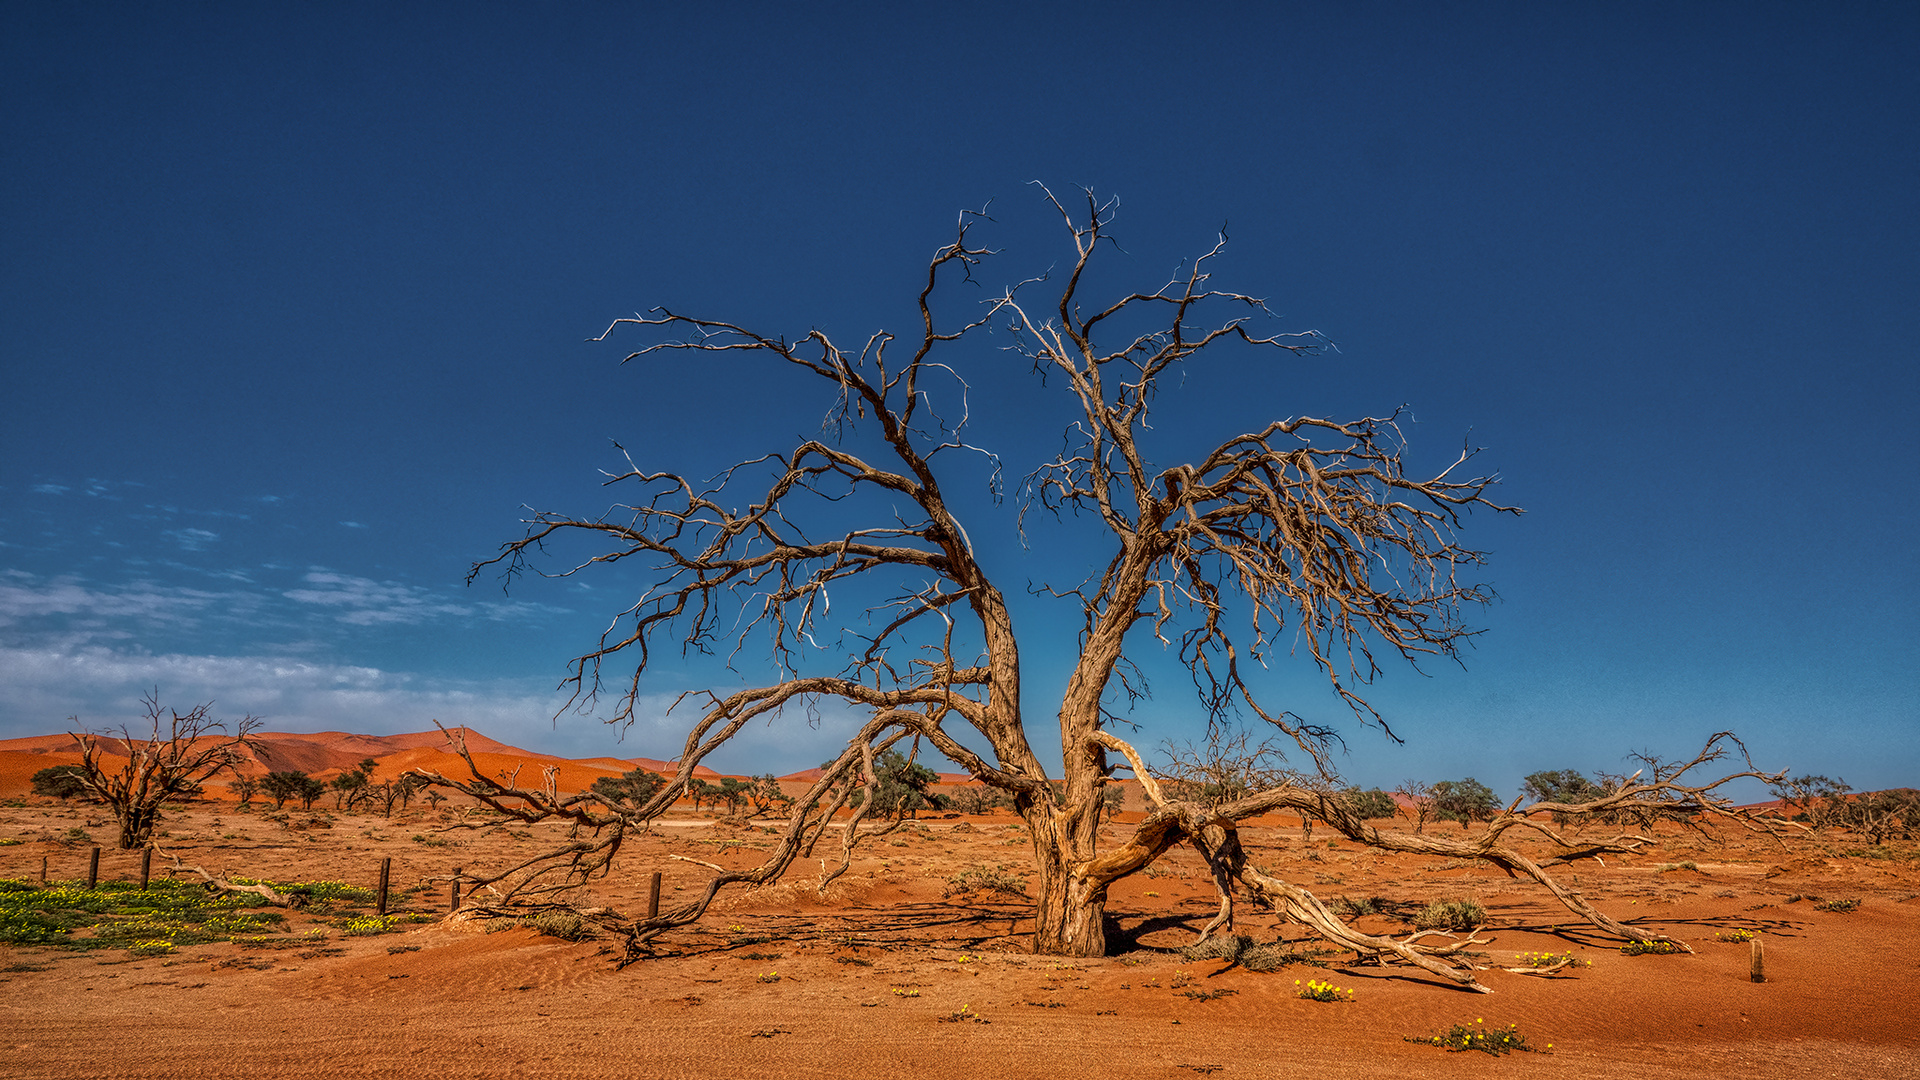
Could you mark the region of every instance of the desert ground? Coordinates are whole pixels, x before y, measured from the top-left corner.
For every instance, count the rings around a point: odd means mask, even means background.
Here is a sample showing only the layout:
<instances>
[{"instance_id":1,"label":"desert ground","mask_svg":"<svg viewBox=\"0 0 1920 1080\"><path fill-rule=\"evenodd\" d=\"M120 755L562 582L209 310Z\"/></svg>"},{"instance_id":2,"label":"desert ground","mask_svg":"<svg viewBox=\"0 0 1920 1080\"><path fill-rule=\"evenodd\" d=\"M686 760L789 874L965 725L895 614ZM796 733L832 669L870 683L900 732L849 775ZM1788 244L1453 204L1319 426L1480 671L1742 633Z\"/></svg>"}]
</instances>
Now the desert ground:
<instances>
[{"instance_id":1,"label":"desert ground","mask_svg":"<svg viewBox=\"0 0 1920 1080\"><path fill-rule=\"evenodd\" d=\"M503 869L565 839L565 827L491 822L456 805L413 805L391 816L329 809L331 796L306 811L200 800L166 812L159 847L216 873L281 882L339 881L372 889L383 857L393 859L393 932L348 933L364 903L294 909L273 929L142 958L126 948L0 945L0 1077L234 1077L1243 1076L1920 1077L1920 849L1901 841L1873 850L1842 833L1784 843L1740 832L1663 826L1644 855L1581 865L1564 877L1613 915L1687 940L1695 954L1627 956L1532 885L1479 865L1373 852L1283 817L1244 830L1255 862L1326 897L1379 900L1356 924L1373 933L1405 930L1410 913L1433 899L1476 899L1488 912L1478 976L1495 993L1474 994L1407 967L1357 964L1349 951L1320 954L1304 929L1242 904L1237 932L1292 942L1313 960L1266 973L1180 954L1216 909L1212 885L1194 854L1182 851L1112 889L1111 956L1066 962L1026 951L1027 901L1009 892L954 890L966 871L1024 875L1030 849L1016 817L933 813L859 850L851 871L819 896L817 857L759 892L728 891L700 923L659 938L651 955L622 967L616 942L564 939L449 913L452 872ZM25 795L27 768L67 760L43 749L0 771L0 879L81 880L97 844L102 882L138 881L141 854L117 850L104 808ZM774 842L765 822L723 822L685 806L633 844L578 903L644 913L651 873L661 873L665 905L690 896L709 872L692 861L749 866ZM1539 1051L1496 1057L1410 1041L1462 1024L1517 1029ZM1521 953L1568 953L1591 963L1546 978L1506 972ZM1767 982L1749 980L1750 944L1721 940L1742 929L1761 931ZM1324 979L1353 992L1349 1001L1302 1000L1296 980ZM1819 910L1821 900L1860 900L1853 911ZM629 764L578 765L584 776Z\"/></svg>"}]
</instances>

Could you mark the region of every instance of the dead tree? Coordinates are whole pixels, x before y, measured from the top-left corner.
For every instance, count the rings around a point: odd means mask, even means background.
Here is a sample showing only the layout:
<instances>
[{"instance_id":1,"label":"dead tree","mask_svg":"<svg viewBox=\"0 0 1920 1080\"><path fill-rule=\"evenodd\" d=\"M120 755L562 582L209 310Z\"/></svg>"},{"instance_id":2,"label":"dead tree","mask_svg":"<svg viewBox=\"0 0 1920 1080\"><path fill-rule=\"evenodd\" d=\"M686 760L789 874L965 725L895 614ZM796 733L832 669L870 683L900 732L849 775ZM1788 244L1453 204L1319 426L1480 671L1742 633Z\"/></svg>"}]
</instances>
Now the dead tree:
<instances>
[{"instance_id":1,"label":"dead tree","mask_svg":"<svg viewBox=\"0 0 1920 1080\"><path fill-rule=\"evenodd\" d=\"M1269 333L1261 299L1212 287L1210 275L1226 236L1156 289L1092 305L1081 292L1117 209L1089 194L1069 205L1042 189L1074 246L1064 274L1022 282L955 318L944 296L992 253L970 238L982 215L962 214L955 239L935 251L918 294L918 329L905 340L883 330L848 348L817 328L794 340L666 309L615 321L605 332L643 335L628 363L689 363L815 378L831 399L824 436L742 461L708 483L632 463L605 475L626 500L599 518L536 511L523 535L471 571L568 577L614 561L648 565L651 583L573 666L570 704L590 709L619 669L609 723L629 724L658 648L705 652L766 644L777 672L768 684L702 698L671 779L642 809L616 810L529 789L510 792L481 775L446 783L514 814L567 817L609 836L661 812L691 786L693 768L730 738L788 708L836 703L867 719L812 791L796 800L777 850L752 871L721 871L696 901L632 925L634 941L698 917L721 885L770 881L815 843L854 790L866 792L842 838L841 870L855 843L884 826L862 821L875 801L874 755L898 743L930 746L1009 799L1029 827L1038 886L1033 949L1065 957L1104 955L1107 888L1181 842L1201 848L1227 895L1237 882L1360 950L1393 954L1470 984L1472 976L1441 961L1459 945L1369 938L1351 931L1306 891L1246 865L1231 829L1254 812L1332 807L1331 786L1277 778L1230 801L1168 798L1112 726L1108 697L1137 693L1126 651L1154 639L1186 665L1210 723L1245 715L1328 777L1333 728L1264 704L1250 675L1277 651L1302 651L1360 723L1387 726L1360 693L1380 672L1380 658L1452 658L1474 632L1461 615L1492 595L1469 576L1484 558L1454 534L1468 511L1519 513L1488 498L1496 477L1476 470L1470 445L1433 472L1410 474L1398 414L1349 420L1284 418L1183 455L1154 445L1149 417L1161 385L1219 351L1304 359L1324 345L1318 333ZM1013 610L943 486L971 459L997 478L1001 463L966 441L967 387L950 357L989 334L1032 365L1045 387L1064 392L1064 450L1026 477L1019 530L1033 511L1089 527L1095 572L1079 585L1043 589L1081 612L1080 653L1056 713L1064 776L1051 778L1029 739L1053 725L1022 713L1022 663ZM1153 796L1153 812L1117 848L1101 850L1098 807L1112 773L1130 767ZM1473 843L1394 839L1331 809L1320 819L1380 845ZM572 539L585 553L547 571L534 557ZM554 853L577 871L611 850ZM864 607L867 629L842 614Z\"/></svg>"},{"instance_id":2,"label":"dead tree","mask_svg":"<svg viewBox=\"0 0 1920 1080\"><path fill-rule=\"evenodd\" d=\"M250 734L261 725L258 717L243 717L234 733L228 735L226 724L209 718L210 703L197 706L185 714L160 706L157 689L142 699L150 731L137 737L124 725L117 736L107 733L71 732L81 752L82 781L89 793L109 804L121 829L119 847L130 850L148 844L162 807L170 801L198 793L207 779L246 760L243 750L251 744ZM126 754L124 764L108 760Z\"/></svg>"}]
</instances>

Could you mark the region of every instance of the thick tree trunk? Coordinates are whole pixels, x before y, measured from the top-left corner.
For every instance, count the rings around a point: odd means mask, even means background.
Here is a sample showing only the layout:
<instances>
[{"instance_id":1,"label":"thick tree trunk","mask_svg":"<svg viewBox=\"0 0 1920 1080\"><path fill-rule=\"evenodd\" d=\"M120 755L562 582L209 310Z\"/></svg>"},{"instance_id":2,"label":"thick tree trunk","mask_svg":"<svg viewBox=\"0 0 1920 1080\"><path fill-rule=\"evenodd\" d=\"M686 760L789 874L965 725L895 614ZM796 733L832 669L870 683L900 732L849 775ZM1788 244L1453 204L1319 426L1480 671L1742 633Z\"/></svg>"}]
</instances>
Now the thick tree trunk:
<instances>
[{"instance_id":1,"label":"thick tree trunk","mask_svg":"<svg viewBox=\"0 0 1920 1080\"><path fill-rule=\"evenodd\" d=\"M1072 873L1054 860L1043 860L1035 918L1033 950L1036 954L1085 958L1106 956L1104 924L1107 887Z\"/></svg>"},{"instance_id":2,"label":"thick tree trunk","mask_svg":"<svg viewBox=\"0 0 1920 1080\"><path fill-rule=\"evenodd\" d=\"M119 843L120 848L129 850L145 846L152 836L159 814L159 807L141 805L116 808L121 832Z\"/></svg>"}]
</instances>

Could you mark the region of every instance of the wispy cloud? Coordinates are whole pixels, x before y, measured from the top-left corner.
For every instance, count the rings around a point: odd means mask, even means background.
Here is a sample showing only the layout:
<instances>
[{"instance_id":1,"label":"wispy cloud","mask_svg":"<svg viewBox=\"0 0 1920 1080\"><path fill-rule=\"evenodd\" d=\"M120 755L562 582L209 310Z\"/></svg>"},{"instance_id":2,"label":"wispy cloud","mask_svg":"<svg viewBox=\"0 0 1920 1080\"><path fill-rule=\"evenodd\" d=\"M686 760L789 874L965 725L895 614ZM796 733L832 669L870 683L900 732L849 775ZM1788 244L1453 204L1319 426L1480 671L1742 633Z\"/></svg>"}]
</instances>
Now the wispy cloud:
<instances>
[{"instance_id":1,"label":"wispy cloud","mask_svg":"<svg viewBox=\"0 0 1920 1080\"><path fill-rule=\"evenodd\" d=\"M219 534L208 530L197 528L183 528L163 531L163 535L171 539L185 551L203 551L211 543L219 539Z\"/></svg>"},{"instance_id":2,"label":"wispy cloud","mask_svg":"<svg viewBox=\"0 0 1920 1080\"><path fill-rule=\"evenodd\" d=\"M194 571L203 578L212 578L235 587L209 589L147 579L111 584L90 581L78 575L45 577L18 570L0 570L0 629L12 643L47 640L55 634L66 640L124 644L152 631L189 632L215 627L270 630L300 638L312 631L314 614L326 613L325 623L352 626L417 625L441 619L532 620L565 611L548 605L510 601L467 602L450 598L450 591L388 581L383 582L316 568L303 575L301 588L277 589L260 584L242 570ZM149 569L177 568L177 563L141 564Z\"/></svg>"},{"instance_id":3,"label":"wispy cloud","mask_svg":"<svg viewBox=\"0 0 1920 1080\"><path fill-rule=\"evenodd\" d=\"M356 529L368 529L368 525L355 521L340 521L339 524L344 527Z\"/></svg>"},{"instance_id":4,"label":"wispy cloud","mask_svg":"<svg viewBox=\"0 0 1920 1080\"><path fill-rule=\"evenodd\" d=\"M156 687L167 704L214 703L213 716L232 721L249 714L263 718L269 730L387 734L431 729L436 719L449 726L464 724L507 743L564 756L676 757L693 712L667 722L663 715L674 695L648 696L641 711L645 719L622 742L618 731L589 717L568 714L554 720L565 700L542 681L434 679L372 667L318 663L295 657L253 656L152 655L99 646L69 647L0 648L0 739L67 731L70 717L82 727L113 727L138 717L140 696ZM802 753L775 752L751 771L799 769L819 760L811 748Z\"/></svg>"},{"instance_id":5,"label":"wispy cloud","mask_svg":"<svg viewBox=\"0 0 1920 1080\"><path fill-rule=\"evenodd\" d=\"M301 603L338 609L337 620L352 625L370 625L424 622L440 616L469 616L475 613L473 606L449 602L420 587L324 571L313 571L302 578L311 587L286 591L285 597Z\"/></svg>"},{"instance_id":6,"label":"wispy cloud","mask_svg":"<svg viewBox=\"0 0 1920 1080\"><path fill-rule=\"evenodd\" d=\"M216 716L259 715L279 729L384 732L430 728L433 720L471 724L481 730L531 731L553 714L552 696L509 685L443 684L369 667L318 663L292 657L246 656L151 655L94 645L77 648L0 648L0 730L10 737L61 730L68 716L77 716L83 725L100 726L130 718L142 693L157 686L171 703L216 702Z\"/></svg>"},{"instance_id":7,"label":"wispy cloud","mask_svg":"<svg viewBox=\"0 0 1920 1080\"><path fill-rule=\"evenodd\" d=\"M94 587L74 575L46 579L20 570L0 571L0 629L55 617L67 617L71 625L86 627L129 621L148 623L178 623L192 620L214 606L249 608L242 594L224 593L141 581L113 588Z\"/></svg>"},{"instance_id":8,"label":"wispy cloud","mask_svg":"<svg viewBox=\"0 0 1920 1080\"><path fill-rule=\"evenodd\" d=\"M352 625L415 624L442 617L502 619L517 618L563 610L535 603L485 601L473 603L451 601L432 589L389 581L382 581L317 569L302 578L310 587L286 591L284 596L297 602L337 609L336 620Z\"/></svg>"},{"instance_id":9,"label":"wispy cloud","mask_svg":"<svg viewBox=\"0 0 1920 1080\"><path fill-rule=\"evenodd\" d=\"M147 485L130 481L116 481L88 478L79 486L85 495L117 501L125 497L119 492L128 488L142 488ZM76 489L74 485L55 481L44 481L30 486L30 490L36 493L52 495L64 495Z\"/></svg>"}]
</instances>

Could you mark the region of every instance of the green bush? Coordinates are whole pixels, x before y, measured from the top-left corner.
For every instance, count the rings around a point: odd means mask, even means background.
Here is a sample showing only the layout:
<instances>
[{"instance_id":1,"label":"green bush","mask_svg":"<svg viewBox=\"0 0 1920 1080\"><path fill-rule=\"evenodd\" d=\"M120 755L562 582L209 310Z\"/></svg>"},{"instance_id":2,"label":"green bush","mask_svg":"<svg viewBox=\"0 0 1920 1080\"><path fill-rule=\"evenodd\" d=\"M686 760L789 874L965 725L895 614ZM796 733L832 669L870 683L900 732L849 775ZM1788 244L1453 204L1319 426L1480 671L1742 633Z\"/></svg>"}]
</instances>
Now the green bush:
<instances>
[{"instance_id":1,"label":"green bush","mask_svg":"<svg viewBox=\"0 0 1920 1080\"><path fill-rule=\"evenodd\" d=\"M64 801L85 794L84 771L79 765L68 764L42 769L34 773L30 780L32 793L41 796L57 797Z\"/></svg>"},{"instance_id":2,"label":"green bush","mask_svg":"<svg viewBox=\"0 0 1920 1080\"><path fill-rule=\"evenodd\" d=\"M1363 819L1375 819L1392 818L1398 815L1398 806L1391 796L1377 788L1365 790L1354 787L1343 792L1341 798L1351 812Z\"/></svg>"},{"instance_id":3,"label":"green bush","mask_svg":"<svg viewBox=\"0 0 1920 1080\"><path fill-rule=\"evenodd\" d=\"M1463 780L1435 782L1431 789L1432 804L1436 816L1441 820L1459 822L1464 827L1472 822L1490 820L1499 808L1499 803L1492 790L1469 776Z\"/></svg>"},{"instance_id":4,"label":"green bush","mask_svg":"<svg viewBox=\"0 0 1920 1080\"><path fill-rule=\"evenodd\" d=\"M591 784L590 792L612 806L625 809L638 809L654 796L666 783L665 779L656 773L640 768L636 768L616 777L600 777Z\"/></svg>"}]
</instances>

